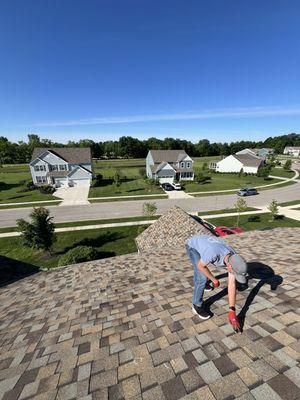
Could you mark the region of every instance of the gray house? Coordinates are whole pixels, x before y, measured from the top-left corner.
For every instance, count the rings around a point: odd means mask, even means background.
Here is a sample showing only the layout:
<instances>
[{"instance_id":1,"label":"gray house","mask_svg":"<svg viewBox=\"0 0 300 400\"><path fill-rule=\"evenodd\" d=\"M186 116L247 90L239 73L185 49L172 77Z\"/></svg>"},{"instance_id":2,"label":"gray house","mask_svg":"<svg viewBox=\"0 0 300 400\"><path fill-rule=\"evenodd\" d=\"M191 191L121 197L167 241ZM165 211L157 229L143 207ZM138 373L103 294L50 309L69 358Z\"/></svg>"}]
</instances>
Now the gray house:
<instances>
[{"instance_id":1,"label":"gray house","mask_svg":"<svg viewBox=\"0 0 300 400\"><path fill-rule=\"evenodd\" d=\"M35 148L32 155L32 159L29 165L32 178L34 184L39 186L42 185L52 185L56 187L67 186L90 185L92 177L92 161L90 148Z\"/></svg>"},{"instance_id":2,"label":"gray house","mask_svg":"<svg viewBox=\"0 0 300 400\"><path fill-rule=\"evenodd\" d=\"M150 150L146 158L146 173L149 179L159 179L161 183L166 182L172 182L175 180L194 180L193 160L188 156L184 150Z\"/></svg>"}]
</instances>

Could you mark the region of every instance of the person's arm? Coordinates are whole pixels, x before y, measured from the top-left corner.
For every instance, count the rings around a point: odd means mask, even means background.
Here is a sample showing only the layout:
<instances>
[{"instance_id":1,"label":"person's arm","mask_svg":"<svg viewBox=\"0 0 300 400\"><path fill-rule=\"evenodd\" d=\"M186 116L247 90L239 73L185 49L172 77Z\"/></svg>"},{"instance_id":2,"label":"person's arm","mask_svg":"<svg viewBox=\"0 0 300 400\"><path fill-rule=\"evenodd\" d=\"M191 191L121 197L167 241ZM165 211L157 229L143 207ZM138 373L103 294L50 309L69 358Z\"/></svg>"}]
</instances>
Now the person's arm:
<instances>
[{"instance_id":1,"label":"person's arm","mask_svg":"<svg viewBox=\"0 0 300 400\"><path fill-rule=\"evenodd\" d=\"M235 276L233 273L229 273L228 276L228 293L229 307L235 307L236 299L236 283Z\"/></svg>"},{"instance_id":2,"label":"person's arm","mask_svg":"<svg viewBox=\"0 0 300 400\"><path fill-rule=\"evenodd\" d=\"M198 263L198 268L200 272L204 274L207 278L213 282L214 286L219 286L219 282L211 273L207 265L205 265L200 259Z\"/></svg>"}]
</instances>

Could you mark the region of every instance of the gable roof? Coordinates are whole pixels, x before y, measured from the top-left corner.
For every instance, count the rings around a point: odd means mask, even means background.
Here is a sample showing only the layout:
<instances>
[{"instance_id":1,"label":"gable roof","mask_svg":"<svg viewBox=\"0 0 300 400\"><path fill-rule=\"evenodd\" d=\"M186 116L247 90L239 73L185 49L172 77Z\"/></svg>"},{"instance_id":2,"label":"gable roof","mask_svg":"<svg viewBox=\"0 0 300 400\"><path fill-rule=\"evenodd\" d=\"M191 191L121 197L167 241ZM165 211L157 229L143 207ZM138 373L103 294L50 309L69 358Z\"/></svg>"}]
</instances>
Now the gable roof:
<instances>
[{"instance_id":1,"label":"gable roof","mask_svg":"<svg viewBox=\"0 0 300 400\"><path fill-rule=\"evenodd\" d=\"M259 157L249 154L234 154L233 157L237 159L239 161L245 166L252 167L257 167L262 163L263 159Z\"/></svg>"},{"instance_id":2,"label":"gable roof","mask_svg":"<svg viewBox=\"0 0 300 400\"><path fill-rule=\"evenodd\" d=\"M187 156L187 153L183 150L150 150L154 163L159 163L164 161L167 162L180 162L183 158Z\"/></svg>"},{"instance_id":3,"label":"gable roof","mask_svg":"<svg viewBox=\"0 0 300 400\"><path fill-rule=\"evenodd\" d=\"M32 158L31 161L32 161L39 157L44 153L47 151L49 151L54 154L60 157L69 163L74 164L90 164L92 163L91 150L90 148L71 148L63 147L61 148L35 148L32 154Z\"/></svg>"},{"instance_id":4,"label":"gable roof","mask_svg":"<svg viewBox=\"0 0 300 400\"><path fill-rule=\"evenodd\" d=\"M205 228L190 215L178 206L171 207L168 212L163 215L156 221L152 224L136 238L136 242L137 246L140 251L155 251L158 249L167 248L184 247L186 240L191 236L199 234L200 235L208 235L213 236L209 230Z\"/></svg>"}]
</instances>

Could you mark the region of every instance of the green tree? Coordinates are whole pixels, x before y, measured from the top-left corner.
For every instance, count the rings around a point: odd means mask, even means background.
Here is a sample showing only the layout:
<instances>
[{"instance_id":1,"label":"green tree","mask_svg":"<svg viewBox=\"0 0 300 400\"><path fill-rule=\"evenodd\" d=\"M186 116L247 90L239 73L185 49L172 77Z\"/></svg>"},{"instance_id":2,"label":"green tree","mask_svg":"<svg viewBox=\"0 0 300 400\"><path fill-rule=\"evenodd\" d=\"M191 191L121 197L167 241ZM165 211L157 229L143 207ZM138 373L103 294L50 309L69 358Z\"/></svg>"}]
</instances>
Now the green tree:
<instances>
[{"instance_id":1,"label":"green tree","mask_svg":"<svg viewBox=\"0 0 300 400\"><path fill-rule=\"evenodd\" d=\"M277 201L273 199L271 203L268 205L268 209L270 213L271 217L271 221L273 222L277 217L278 219L278 214L279 210L278 203Z\"/></svg>"},{"instance_id":2,"label":"green tree","mask_svg":"<svg viewBox=\"0 0 300 400\"><path fill-rule=\"evenodd\" d=\"M239 178L242 178L244 174L244 171L242 167L239 172Z\"/></svg>"},{"instance_id":3,"label":"green tree","mask_svg":"<svg viewBox=\"0 0 300 400\"><path fill-rule=\"evenodd\" d=\"M235 209L238 214L237 218L237 222L236 225L239 226L240 213L246 210L247 209L247 205L246 201L242 198L238 198L234 206Z\"/></svg>"},{"instance_id":4,"label":"green tree","mask_svg":"<svg viewBox=\"0 0 300 400\"><path fill-rule=\"evenodd\" d=\"M257 172L257 177L262 177L266 180L268 178L270 170L267 166L263 167L260 167Z\"/></svg>"},{"instance_id":5,"label":"green tree","mask_svg":"<svg viewBox=\"0 0 300 400\"><path fill-rule=\"evenodd\" d=\"M143 204L143 213L144 215L149 217L155 215L157 211L157 207L155 202L151 203L152 202L148 202Z\"/></svg>"},{"instance_id":6,"label":"green tree","mask_svg":"<svg viewBox=\"0 0 300 400\"><path fill-rule=\"evenodd\" d=\"M56 236L54 232L55 226L52 221L54 217L50 217L50 212L46 208L41 207L37 208L34 208L30 215L31 222L26 221L23 219L18 219L17 222L18 229L21 234L21 239L24 245L30 247L43 250L51 253L51 248L53 244L56 240Z\"/></svg>"},{"instance_id":7,"label":"green tree","mask_svg":"<svg viewBox=\"0 0 300 400\"><path fill-rule=\"evenodd\" d=\"M287 171L290 171L291 169L292 164L292 160L291 159L287 159L289 160L286 160L285 164L283 165L283 169Z\"/></svg>"}]
</instances>

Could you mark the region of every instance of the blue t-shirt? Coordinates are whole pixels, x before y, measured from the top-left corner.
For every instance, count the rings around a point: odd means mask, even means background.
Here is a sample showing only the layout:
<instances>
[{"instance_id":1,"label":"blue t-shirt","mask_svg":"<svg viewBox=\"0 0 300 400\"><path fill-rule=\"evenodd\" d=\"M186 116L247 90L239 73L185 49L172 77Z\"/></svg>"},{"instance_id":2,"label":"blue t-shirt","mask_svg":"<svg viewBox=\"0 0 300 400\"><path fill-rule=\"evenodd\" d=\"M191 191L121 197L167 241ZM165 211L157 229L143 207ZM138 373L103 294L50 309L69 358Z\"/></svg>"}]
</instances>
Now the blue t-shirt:
<instances>
[{"instance_id":1,"label":"blue t-shirt","mask_svg":"<svg viewBox=\"0 0 300 400\"><path fill-rule=\"evenodd\" d=\"M193 236L188 239L187 244L190 247L196 250L200 254L201 260L203 264L207 265L211 263L217 267L225 267L224 261L224 257L229 253L234 254L236 253L232 247L231 247L221 239L217 237L212 236L200 235L202 236Z\"/></svg>"}]
</instances>

